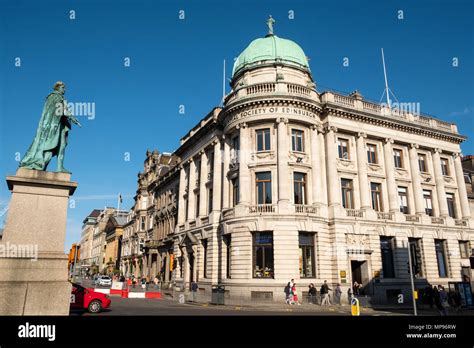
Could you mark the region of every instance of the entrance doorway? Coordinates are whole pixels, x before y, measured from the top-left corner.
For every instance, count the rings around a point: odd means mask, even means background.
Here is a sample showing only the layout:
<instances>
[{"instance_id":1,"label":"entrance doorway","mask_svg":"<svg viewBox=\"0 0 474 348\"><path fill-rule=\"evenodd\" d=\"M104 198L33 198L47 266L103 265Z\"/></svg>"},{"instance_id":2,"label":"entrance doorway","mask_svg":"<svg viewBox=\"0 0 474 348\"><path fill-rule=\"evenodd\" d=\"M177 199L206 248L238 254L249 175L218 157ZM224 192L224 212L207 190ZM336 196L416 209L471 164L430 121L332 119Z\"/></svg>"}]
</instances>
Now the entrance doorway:
<instances>
[{"instance_id":1,"label":"entrance doorway","mask_svg":"<svg viewBox=\"0 0 474 348\"><path fill-rule=\"evenodd\" d=\"M351 260L351 264L352 284L353 287L356 281L360 286L359 290L359 294L367 294L368 290L367 286L369 282L368 261L363 261ZM353 289L356 294L357 290Z\"/></svg>"}]
</instances>

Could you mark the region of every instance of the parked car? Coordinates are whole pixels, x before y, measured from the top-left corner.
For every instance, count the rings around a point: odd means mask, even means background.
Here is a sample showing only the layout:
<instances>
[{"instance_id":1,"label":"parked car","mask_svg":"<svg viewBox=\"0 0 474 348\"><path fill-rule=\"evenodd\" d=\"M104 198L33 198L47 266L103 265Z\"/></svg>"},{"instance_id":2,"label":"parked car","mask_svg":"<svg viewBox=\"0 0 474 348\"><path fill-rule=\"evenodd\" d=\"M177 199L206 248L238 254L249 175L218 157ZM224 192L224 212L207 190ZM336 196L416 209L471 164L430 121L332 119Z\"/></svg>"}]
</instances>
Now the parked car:
<instances>
[{"instance_id":1,"label":"parked car","mask_svg":"<svg viewBox=\"0 0 474 348\"><path fill-rule=\"evenodd\" d=\"M72 289L70 303L70 309L83 309L87 310L91 313L99 313L102 309L109 308L111 302L109 296L100 292L96 292L90 288L85 288L75 283L72 283Z\"/></svg>"},{"instance_id":2,"label":"parked car","mask_svg":"<svg viewBox=\"0 0 474 348\"><path fill-rule=\"evenodd\" d=\"M111 286L112 284L112 279L108 276L100 276L96 281L96 285L101 286Z\"/></svg>"}]
</instances>

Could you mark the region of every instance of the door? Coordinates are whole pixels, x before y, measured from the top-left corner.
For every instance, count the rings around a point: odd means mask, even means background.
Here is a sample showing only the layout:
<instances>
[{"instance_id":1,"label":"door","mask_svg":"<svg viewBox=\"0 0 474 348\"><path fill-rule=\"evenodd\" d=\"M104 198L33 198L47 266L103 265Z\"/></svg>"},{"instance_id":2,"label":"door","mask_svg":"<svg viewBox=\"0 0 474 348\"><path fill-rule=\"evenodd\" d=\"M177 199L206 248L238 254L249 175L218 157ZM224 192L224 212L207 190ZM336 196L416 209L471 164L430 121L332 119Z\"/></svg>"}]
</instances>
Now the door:
<instances>
[{"instance_id":1,"label":"door","mask_svg":"<svg viewBox=\"0 0 474 348\"><path fill-rule=\"evenodd\" d=\"M369 279L368 262L366 261L361 261L351 260L352 283L352 287L356 281L360 286L360 293L362 294L366 294L370 291L369 290L367 285L369 284Z\"/></svg>"}]
</instances>

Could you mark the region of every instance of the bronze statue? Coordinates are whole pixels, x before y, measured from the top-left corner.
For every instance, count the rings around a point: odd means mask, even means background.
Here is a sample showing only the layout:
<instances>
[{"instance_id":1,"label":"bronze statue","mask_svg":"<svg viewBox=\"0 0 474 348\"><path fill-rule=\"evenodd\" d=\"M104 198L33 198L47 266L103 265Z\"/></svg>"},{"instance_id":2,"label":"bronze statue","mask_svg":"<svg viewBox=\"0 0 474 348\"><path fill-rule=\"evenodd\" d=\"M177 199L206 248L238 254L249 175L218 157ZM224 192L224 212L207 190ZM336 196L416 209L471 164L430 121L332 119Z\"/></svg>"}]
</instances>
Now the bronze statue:
<instances>
[{"instance_id":1,"label":"bronze statue","mask_svg":"<svg viewBox=\"0 0 474 348\"><path fill-rule=\"evenodd\" d=\"M63 82L59 81L54 84L54 91L47 96L44 106L42 114L33 143L29 147L19 166L22 167L35 170L41 170L45 171L53 156L58 156L57 172L71 173L64 168L64 159L65 149L67 145L68 133L72 127L71 122L81 127L79 121L70 112L67 107L67 103L64 97L66 87Z\"/></svg>"}]
</instances>

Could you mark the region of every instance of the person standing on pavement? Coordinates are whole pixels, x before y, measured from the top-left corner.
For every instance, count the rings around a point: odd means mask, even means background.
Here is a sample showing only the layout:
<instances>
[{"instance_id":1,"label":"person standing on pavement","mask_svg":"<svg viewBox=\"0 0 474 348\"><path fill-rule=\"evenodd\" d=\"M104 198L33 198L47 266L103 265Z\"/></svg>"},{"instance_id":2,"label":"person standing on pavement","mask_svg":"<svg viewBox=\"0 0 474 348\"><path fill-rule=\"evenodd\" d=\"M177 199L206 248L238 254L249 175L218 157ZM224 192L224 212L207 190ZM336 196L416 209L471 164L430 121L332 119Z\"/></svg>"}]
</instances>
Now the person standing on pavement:
<instances>
[{"instance_id":1,"label":"person standing on pavement","mask_svg":"<svg viewBox=\"0 0 474 348\"><path fill-rule=\"evenodd\" d=\"M334 300L335 304L341 305L341 299L342 291L340 285L341 284L337 284L337 285L334 291Z\"/></svg>"},{"instance_id":2,"label":"person standing on pavement","mask_svg":"<svg viewBox=\"0 0 474 348\"><path fill-rule=\"evenodd\" d=\"M329 298L329 291L331 290L327 284L327 281L325 280L323 285L321 286L321 290L322 300L321 305L329 305L331 304Z\"/></svg>"},{"instance_id":3,"label":"person standing on pavement","mask_svg":"<svg viewBox=\"0 0 474 348\"><path fill-rule=\"evenodd\" d=\"M309 286L308 295L309 299L309 303L314 304L315 304L316 300L316 289L313 283L312 282Z\"/></svg>"}]
</instances>

